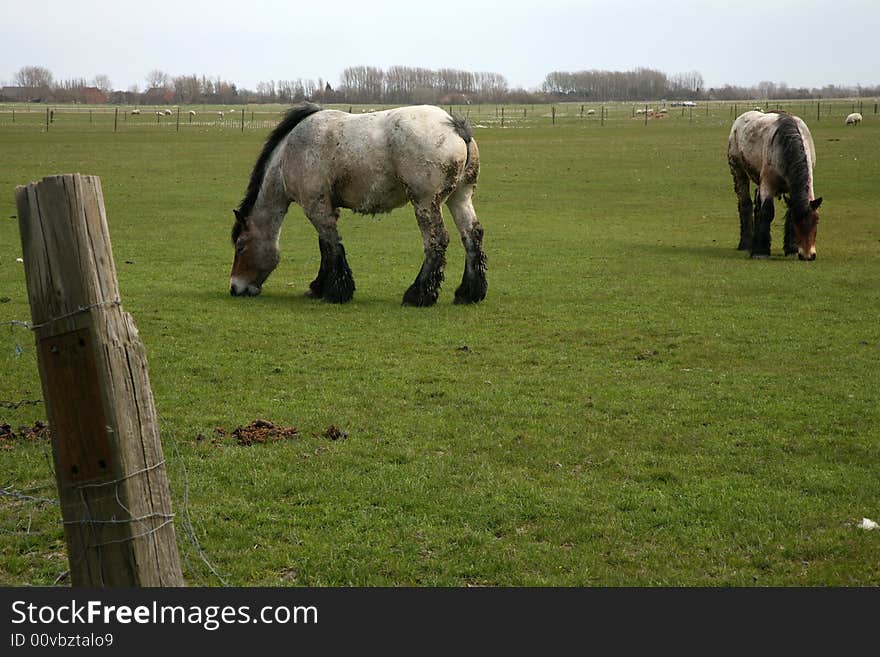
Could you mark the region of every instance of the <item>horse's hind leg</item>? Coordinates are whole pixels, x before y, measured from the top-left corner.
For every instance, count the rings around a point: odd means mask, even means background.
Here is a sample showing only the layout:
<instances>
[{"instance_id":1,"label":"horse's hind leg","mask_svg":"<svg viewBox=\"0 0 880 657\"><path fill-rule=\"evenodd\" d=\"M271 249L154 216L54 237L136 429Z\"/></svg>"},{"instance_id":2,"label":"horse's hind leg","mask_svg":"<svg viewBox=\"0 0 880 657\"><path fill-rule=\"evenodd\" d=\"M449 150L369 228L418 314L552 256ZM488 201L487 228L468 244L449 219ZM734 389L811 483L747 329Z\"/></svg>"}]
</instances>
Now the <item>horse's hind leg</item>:
<instances>
[{"instance_id":1,"label":"horse's hind leg","mask_svg":"<svg viewBox=\"0 0 880 657\"><path fill-rule=\"evenodd\" d=\"M406 306L430 306L436 303L444 276L446 260L445 255L449 240L448 234L443 224L439 197L429 202L413 202L416 216L422 235L424 247L424 261L419 273L414 281L404 294L402 304Z\"/></svg>"},{"instance_id":2,"label":"horse's hind leg","mask_svg":"<svg viewBox=\"0 0 880 657\"><path fill-rule=\"evenodd\" d=\"M749 179L747 174L734 162L730 161L730 169L734 179L734 185L735 191L738 201L738 211L740 219L740 238L737 250L750 250L752 243L754 228L753 205L749 191Z\"/></svg>"},{"instance_id":3,"label":"horse's hind leg","mask_svg":"<svg viewBox=\"0 0 880 657\"><path fill-rule=\"evenodd\" d=\"M466 254L464 273L461 283L455 293L455 304L476 303L482 301L485 297L487 289L486 272L486 257L482 249L483 229L477 218L472 202L474 185L468 184L463 186L454 192L447 200L447 206L452 214L459 232Z\"/></svg>"},{"instance_id":4,"label":"horse's hind leg","mask_svg":"<svg viewBox=\"0 0 880 657\"><path fill-rule=\"evenodd\" d=\"M338 210L325 201L320 201L304 207L306 214L318 233L321 261L317 276L311 283L306 294L313 298L319 298L331 303L345 303L353 297L355 286L351 270L346 260L345 251L338 233L337 224L339 214Z\"/></svg>"}]
</instances>

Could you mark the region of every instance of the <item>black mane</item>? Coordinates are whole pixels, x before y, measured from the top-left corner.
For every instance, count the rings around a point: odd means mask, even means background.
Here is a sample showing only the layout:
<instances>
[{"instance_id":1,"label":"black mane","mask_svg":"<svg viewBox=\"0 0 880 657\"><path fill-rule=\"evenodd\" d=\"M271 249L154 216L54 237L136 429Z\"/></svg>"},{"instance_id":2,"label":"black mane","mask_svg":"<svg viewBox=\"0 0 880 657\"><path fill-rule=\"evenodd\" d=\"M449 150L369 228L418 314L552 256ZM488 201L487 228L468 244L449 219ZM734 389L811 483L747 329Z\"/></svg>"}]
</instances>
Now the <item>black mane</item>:
<instances>
[{"instance_id":1,"label":"black mane","mask_svg":"<svg viewBox=\"0 0 880 657\"><path fill-rule=\"evenodd\" d=\"M324 109L318 105L310 103L304 103L289 110L279 124L272 130L267 139L253 169L245 195L237 210L237 217L246 218L250 215L257 200L269 160L276 147L300 122L309 116ZM233 243L235 241L242 228L240 219L233 228Z\"/></svg>"},{"instance_id":2,"label":"black mane","mask_svg":"<svg viewBox=\"0 0 880 657\"><path fill-rule=\"evenodd\" d=\"M788 185L788 191L792 201L801 204L807 200L807 192L810 170L806 152L807 145L805 144L795 119L792 115L782 112L778 112L779 117L776 131L773 137L774 141L778 141L783 153L784 176Z\"/></svg>"}]
</instances>

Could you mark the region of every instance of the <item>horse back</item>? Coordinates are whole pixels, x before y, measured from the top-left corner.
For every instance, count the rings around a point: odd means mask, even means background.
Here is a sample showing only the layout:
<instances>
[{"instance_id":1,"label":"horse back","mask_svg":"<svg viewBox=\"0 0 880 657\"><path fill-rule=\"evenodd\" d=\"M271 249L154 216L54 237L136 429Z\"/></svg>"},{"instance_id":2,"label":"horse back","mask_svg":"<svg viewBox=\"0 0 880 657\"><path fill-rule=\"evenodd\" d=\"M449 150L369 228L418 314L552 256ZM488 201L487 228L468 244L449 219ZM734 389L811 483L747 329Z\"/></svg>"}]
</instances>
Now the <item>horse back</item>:
<instances>
[{"instance_id":1,"label":"horse back","mask_svg":"<svg viewBox=\"0 0 880 657\"><path fill-rule=\"evenodd\" d=\"M329 195L334 205L367 214L387 212L411 200L439 193L462 177L470 150L446 112L433 106L415 106L357 115L333 110L324 110L309 117L291 132L284 153L285 184L293 199L301 203L308 197Z\"/></svg>"}]
</instances>

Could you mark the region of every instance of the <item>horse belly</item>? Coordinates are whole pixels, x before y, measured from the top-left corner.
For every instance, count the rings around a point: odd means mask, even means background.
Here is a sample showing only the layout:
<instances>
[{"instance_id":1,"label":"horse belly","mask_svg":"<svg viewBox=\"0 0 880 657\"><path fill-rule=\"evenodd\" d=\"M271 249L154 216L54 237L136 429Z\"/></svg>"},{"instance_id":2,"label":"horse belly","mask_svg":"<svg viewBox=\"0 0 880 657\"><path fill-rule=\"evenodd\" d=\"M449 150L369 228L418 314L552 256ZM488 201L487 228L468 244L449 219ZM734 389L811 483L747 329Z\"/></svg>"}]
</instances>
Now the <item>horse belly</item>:
<instances>
[{"instance_id":1,"label":"horse belly","mask_svg":"<svg viewBox=\"0 0 880 657\"><path fill-rule=\"evenodd\" d=\"M408 200L405 188L398 180L384 173L371 170L356 172L347 172L336 181L333 192L334 202L336 206L350 209L356 213L372 215L386 213L404 205Z\"/></svg>"}]
</instances>

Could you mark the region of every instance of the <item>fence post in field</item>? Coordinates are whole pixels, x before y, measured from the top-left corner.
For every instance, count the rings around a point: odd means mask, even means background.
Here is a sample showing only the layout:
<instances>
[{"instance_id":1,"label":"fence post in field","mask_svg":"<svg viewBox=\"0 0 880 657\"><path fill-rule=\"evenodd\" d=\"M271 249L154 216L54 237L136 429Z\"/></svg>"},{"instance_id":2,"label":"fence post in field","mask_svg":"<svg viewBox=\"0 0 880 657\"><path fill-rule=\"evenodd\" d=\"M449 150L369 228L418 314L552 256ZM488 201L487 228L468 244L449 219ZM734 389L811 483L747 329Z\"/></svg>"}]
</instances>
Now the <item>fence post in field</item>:
<instances>
[{"instance_id":1,"label":"fence post in field","mask_svg":"<svg viewBox=\"0 0 880 657\"><path fill-rule=\"evenodd\" d=\"M552 125L556 126L556 108L557 107L553 106L551 107Z\"/></svg>"},{"instance_id":2,"label":"fence post in field","mask_svg":"<svg viewBox=\"0 0 880 657\"><path fill-rule=\"evenodd\" d=\"M131 316L122 310L99 177L67 173L15 188L26 278L41 384L51 429L52 451L73 586L111 587L183 586L165 465L143 344Z\"/></svg>"},{"instance_id":3,"label":"fence post in field","mask_svg":"<svg viewBox=\"0 0 880 657\"><path fill-rule=\"evenodd\" d=\"M245 117L245 110L244 107L241 111L241 131L243 134L244 129Z\"/></svg>"},{"instance_id":4,"label":"fence post in field","mask_svg":"<svg viewBox=\"0 0 880 657\"><path fill-rule=\"evenodd\" d=\"M118 107L115 108L114 117L114 133L117 132L118 122Z\"/></svg>"},{"instance_id":5,"label":"fence post in field","mask_svg":"<svg viewBox=\"0 0 880 657\"><path fill-rule=\"evenodd\" d=\"M176 124L176 131L179 132L180 122L180 108L178 105L177 109Z\"/></svg>"},{"instance_id":6,"label":"fence post in field","mask_svg":"<svg viewBox=\"0 0 880 657\"><path fill-rule=\"evenodd\" d=\"M821 121L820 120L820 101L817 101L817 122Z\"/></svg>"},{"instance_id":7,"label":"fence post in field","mask_svg":"<svg viewBox=\"0 0 880 657\"><path fill-rule=\"evenodd\" d=\"M49 130L50 122L50 111L48 107L47 106L46 113L46 128L47 132Z\"/></svg>"},{"instance_id":8,"label":"fence post in field","mask_svg":"<svg viewBox=\"0 0 880 657\"><path fill-rule=\"evenodd\" d=\"M504 108L502 105L501 110L501 126L503 129L504 125Z\"/></svg>"}]
</instances>

